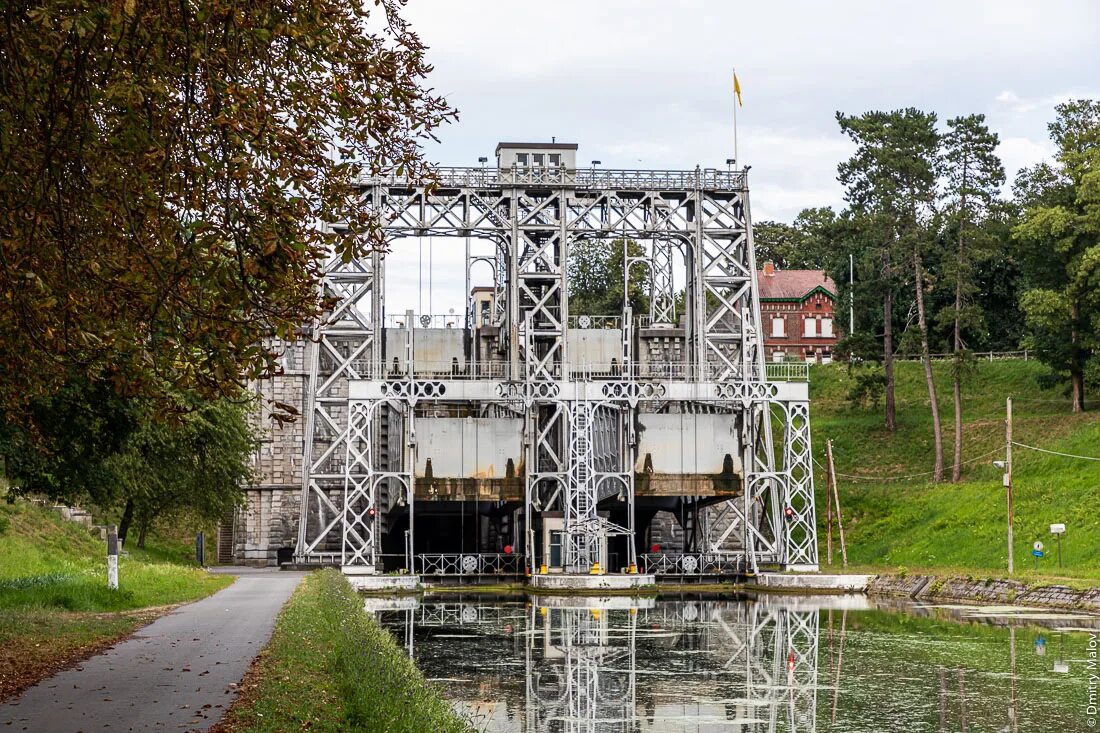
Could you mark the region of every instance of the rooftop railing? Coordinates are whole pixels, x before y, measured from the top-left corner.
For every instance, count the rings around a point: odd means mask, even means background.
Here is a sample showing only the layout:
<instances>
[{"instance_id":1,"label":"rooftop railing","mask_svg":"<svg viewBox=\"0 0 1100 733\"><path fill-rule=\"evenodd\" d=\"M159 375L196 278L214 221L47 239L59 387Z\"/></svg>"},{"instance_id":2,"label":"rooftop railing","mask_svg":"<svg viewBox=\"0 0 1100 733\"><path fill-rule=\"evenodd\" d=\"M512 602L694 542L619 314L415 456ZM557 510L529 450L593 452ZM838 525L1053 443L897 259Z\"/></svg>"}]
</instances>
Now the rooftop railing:
<instances>
[{"instance_id":1,"label":"rooftop railing","mask_svg":"<svg viewBox=\"0 0 1100 733\"><path fill-rule=\"evenodd\" d=\"M411 319L405 314L386 314L385 326L389 328L439 328L457 329L465 327L465 314L427 314L413 315Z\"/></svg>"},{"instance_id":2,"label":"rooftop railing","mask_svg":"<svg viewBox=\"0 0 1100 733\"><path fill-rule=\"evenodd\" d=\"M636 363L624 368L621 363L613 360L605 363L572 363L552 365L550 372L553 379L579 381L647 381L717 382L744 379L753 381L788 382L808 382L809 365L803 362L767 363L762 371L753 364L745 372L737 371L732 373L727 365L717 362L709 363L702 366L680 362L652 362ZM386 380L400 380L409 379L523 381L527 376L526 365L521 364L520 373L513 376L507 362L480 362L462 363L456 358L449 361L415 361L409 366L399 359L376 363L365 360L354 361L352 365L356 372L366 378Z\"/></svg>"},{"instance_id":3,"label":"rooftop railing","mask_svg":"<svg viewBox=\"0 0 1100 733\"><path fill-rule=\"evenodd\" d=\"M514 166L502 169L490 167L437 167L433 169L434 181L442 187L490 188L517 185L540 186L561 186L579 188L629 190L743 190L746 186L746 171L725 171L713 168L688 170L581 168L573 169L551 166ZM363 178L363 185L411 186L417 187L429 181L412 179L402 175L391 174Z\"/></svg>"}]
</instances>

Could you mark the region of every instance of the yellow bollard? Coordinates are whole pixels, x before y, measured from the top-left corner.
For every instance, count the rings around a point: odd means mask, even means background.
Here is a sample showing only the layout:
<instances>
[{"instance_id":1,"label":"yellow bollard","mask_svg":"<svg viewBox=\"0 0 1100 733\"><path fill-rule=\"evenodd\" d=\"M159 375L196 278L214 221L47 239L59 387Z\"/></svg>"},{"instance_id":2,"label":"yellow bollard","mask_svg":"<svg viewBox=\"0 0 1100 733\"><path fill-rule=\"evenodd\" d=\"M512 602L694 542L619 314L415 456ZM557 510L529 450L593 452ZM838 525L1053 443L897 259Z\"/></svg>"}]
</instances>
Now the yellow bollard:
<instances>
[{"instance_id":1,"label":"yellow bollard","mask_svg":"<svg viewBox=\"0 0 1100 733\"><path fill-rule=\"evenodd\" d=\"M539 572L544 575L548 573L548 567L545 563L540 566L540 570Z\"/></svg>"},{"instance_id":2,"label":"yellow bollard","mask_svg":"<svg viewBox=\"0 0 1100 733\"><path fill-rule=\"evenodd\" d=\"M590 574L594 575L598 575L602 574L600 564L597 560L591 567Z\"/></svg>"}]
</instances>

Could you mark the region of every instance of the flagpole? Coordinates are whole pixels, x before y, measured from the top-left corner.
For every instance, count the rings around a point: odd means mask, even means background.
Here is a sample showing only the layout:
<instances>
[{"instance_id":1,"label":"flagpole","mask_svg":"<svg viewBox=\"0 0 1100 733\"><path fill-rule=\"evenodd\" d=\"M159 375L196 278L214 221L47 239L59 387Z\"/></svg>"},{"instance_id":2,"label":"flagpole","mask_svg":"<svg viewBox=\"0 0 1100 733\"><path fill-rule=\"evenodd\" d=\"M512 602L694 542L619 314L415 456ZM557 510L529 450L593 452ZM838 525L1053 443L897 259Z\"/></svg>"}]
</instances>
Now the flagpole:
<instances>
[{"instance_id":1,"label":"flagpole","mask_svg":"<svg viewBox=\"0 0 1100 733\"><path fill-rule=\"evenodd\" d=\"M737 122L737 109L739 105L736 93L735 92L733 99L733 151L734 167L736 167L738 162L738 145ZM734 66L733 71L734 80L736 78L736 70Z\"/></svg>"}]
</instances>

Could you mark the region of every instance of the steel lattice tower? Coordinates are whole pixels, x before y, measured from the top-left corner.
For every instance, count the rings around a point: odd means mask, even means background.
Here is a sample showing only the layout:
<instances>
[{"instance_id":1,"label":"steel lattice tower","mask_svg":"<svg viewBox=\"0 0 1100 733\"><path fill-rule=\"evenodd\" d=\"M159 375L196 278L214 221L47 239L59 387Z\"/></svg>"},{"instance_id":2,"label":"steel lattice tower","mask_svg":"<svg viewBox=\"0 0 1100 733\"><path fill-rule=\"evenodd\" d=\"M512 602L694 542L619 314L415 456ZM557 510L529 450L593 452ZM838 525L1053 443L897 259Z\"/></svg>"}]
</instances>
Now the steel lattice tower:
<instances>
[{"instance_id":1,"label":"steel lattice tower","mask_svg":"<svg viewBox=\"0 0 1100 733\"><path fill-rule=\"evenodd\" d=\"M738 437L741 491L709 515L702 532L705 548L718 553L734 538L742 568L755 571L761 563L816 570L817 554L807 384L771 380L765 362L746 172L696 169L692 171L581 170L567 167L521 168L440 168L431 188L395 175L364 180L361 191L382 214L389 241L418 236L467 238L491 243L494 256L477 258L493 266L494 304L489 320L500 332L501 361L458 371L416 360L410 335L403 359L384 363L384 256L378 253L328 264L324 290L338 304L314 327L309 348L304 479L296 559L373 568L389 510L414 503L417 461L430 447L418 443L418 404L475 404L482 413L522 418L524 543L531 571L535 552L530 517L557 510L565 516L567 569L587 572L608 535L632 534L640 419L651 410L708 411L727 416ZM683 261L683 357L659 367L632 354L634 318L624 310L621 353L609 364L588 364L571 356L568 269L571 247L586 239L646 240L652 323L671 323L676 317L673 260ZM624 527L601 516L596 507L612 495L623 496L631 511Z\"/></svg>"}]
</instances>

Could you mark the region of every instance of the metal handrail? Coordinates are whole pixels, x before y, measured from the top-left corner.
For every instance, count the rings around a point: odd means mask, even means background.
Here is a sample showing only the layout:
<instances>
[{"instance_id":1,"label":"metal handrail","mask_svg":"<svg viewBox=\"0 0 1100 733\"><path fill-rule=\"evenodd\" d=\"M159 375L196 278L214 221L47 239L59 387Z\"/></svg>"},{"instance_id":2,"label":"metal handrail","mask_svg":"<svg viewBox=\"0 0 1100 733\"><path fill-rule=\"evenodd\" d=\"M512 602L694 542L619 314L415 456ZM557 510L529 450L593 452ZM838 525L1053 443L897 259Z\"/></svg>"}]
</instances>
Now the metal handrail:
<instances>
[{"instance_id":1,"label":"metal handrail","mask_svg":"<svg viewBox=\"0 0 1100 733\"><path fill-rule=\"evenodd\" d=\"M420 553L416 557L422 575L518 575L524 572L523 554L511 553Z\"/></svg>"},{"instance_id":2,"label":"metal handrail","mask_svg":"<svg viewBox=\"0 0 1100 733\"><path fill-rule=\"evenodd\" d=\"M457 329L465 327L466 318L464 314L413 314L411 321L411 328L438 328ZM397 313L386 314L385 327L403 329L409 327L410 323L407 314Z\"/></svg>"},{"instance_id":3,"label":"metal handrail","mask_svg":"<svg viewBox=\"0 0 1100 733\"><path fill-rule=\"evenodd\" d=\"M558 166L515 166L510 168L468 167L435 167L426 179L418 179L396 174L363 177L361 185L377 185L419 187L429 182L448 187L501 187L519 184L579 187L601 189L691 190L699 188L713 190L743 190L746 186L746 171L729 171L711 168L687 170L646 169L567 168Z\"/></svg>"},{"instance_id":4,"label":"metal handrail","mask_svg":"<svg viewBox=\"0 0 1100 733\"><path fill-rule=\"evenodd\" d=\"M639 555L644 571L656 575L703 575L736 574L744 571L745 565L745 557L743 552L717 552L701 553L661 552L659 553L644 553Z\"/></svg>"},{"instance_id":5,"label":"metal handrail","mask_svg":"<svg viewBox=\"0 0 1100 733\"><path fill-rule=\"evenodd\" d=\"M622 329L622 317L615 315L571 315L568 319L568 327L572 329L590 329L613 330Z\"/></svg>"},{"instance_id":6,"label":"metal handrail","mask_svg":"<svg viewBox=\"0 0 1100 733\"><path fill-rule=\"evenodd\" d=\"M739 378L752 381L787 382L804 382L809 380L809 365L804 362L765 363L763 371L751 364L746 372L730 376L728 366L719 362L709 362L700 369L695 365L682 362L637 362L625 369L620 362L613 360L605 363L568 363L556 365L550 371L555 379L567 378L578 381L681 381L685 382L708 381L734 381ZM481 380L514 381L508 362L478 362L458 363L457 358L451 361L415 361L408 365L401 359L384 362L372 362L368 360L355 360L352 365L358 374L381 380L429 379L446 380ZM521 364L517 380L523 380L527 374L525 365Z\"/></svg>"}]
</instances>

